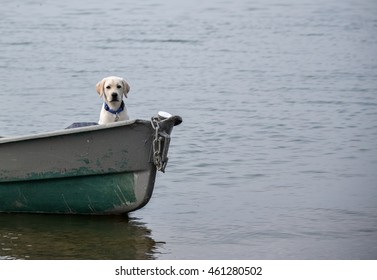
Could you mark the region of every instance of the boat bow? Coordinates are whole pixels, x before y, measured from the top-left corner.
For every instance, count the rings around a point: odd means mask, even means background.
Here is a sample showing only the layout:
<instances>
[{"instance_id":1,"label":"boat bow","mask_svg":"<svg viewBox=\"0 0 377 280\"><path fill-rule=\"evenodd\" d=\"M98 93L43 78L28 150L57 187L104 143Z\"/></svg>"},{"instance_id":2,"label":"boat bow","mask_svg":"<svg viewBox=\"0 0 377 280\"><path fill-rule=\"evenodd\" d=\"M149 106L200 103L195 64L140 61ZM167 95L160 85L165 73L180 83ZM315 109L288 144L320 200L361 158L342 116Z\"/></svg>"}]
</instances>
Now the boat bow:
<instances>
[{"instance_id":1,"label":"boat bow","mask_svg":"<svg viewBox=\"0 0 377 280\"><path fill-rule=\"evenodd\" d=\"M149 121L143 120L133 120L101 125L93 125L28 136L0 139L0 212L54 213L71 214L123 214L140 208L147 204L152 195L157 170L164 172L168 161L168 153L170 142L170 137L173 127L181 123L182 119L178 116L159 114Z\"/></svg>"}]
</instances>

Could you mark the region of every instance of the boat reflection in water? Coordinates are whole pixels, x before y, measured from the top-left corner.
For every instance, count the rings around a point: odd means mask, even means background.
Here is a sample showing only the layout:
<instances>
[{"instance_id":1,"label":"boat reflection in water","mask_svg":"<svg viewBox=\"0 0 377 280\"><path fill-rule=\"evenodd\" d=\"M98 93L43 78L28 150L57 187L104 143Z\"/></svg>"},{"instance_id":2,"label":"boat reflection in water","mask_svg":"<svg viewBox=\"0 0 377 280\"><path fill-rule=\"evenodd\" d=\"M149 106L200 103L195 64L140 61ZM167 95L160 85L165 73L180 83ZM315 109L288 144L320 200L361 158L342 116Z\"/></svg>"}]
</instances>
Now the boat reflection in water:
<instances>
[{"instance_id":1,"label":"boat reflection in water","mask_svg":"<svg viewBox=\"0 0 377 280\"><path fill-rule=\"evenodd\" d=\"M161 246L161 242L157 243L151 237L151 231L142 223L136 219L125 216L87 216L65 215L45 215L23 214L0 214L0 259L40 259L44 260L55 259L69 259L73 260L88 259L155 259L155 255L158 254L158 246Z\"/></svg>"}]
</instances>

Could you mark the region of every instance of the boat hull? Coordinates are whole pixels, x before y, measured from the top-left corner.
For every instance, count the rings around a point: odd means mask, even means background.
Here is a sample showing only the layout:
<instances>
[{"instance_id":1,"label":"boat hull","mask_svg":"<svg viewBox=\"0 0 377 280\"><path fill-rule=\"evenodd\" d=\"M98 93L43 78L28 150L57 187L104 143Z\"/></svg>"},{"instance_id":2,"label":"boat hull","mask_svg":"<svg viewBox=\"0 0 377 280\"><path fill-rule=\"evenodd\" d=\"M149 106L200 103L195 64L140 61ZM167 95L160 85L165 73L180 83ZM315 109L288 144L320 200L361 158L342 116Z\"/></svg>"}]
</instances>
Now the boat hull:
<instances>
[{"instance_id":1,"label":"boat hull","mask_svg":"<svg viewBox=\"0 0 377 280\"><path fill-rule=\"evenodd\" d=\"M1 212L36 213L75 214L89 214L106 215L123 214L140 208L147 204L152 195L154 183L154 175L146 171L143 172L133 172L83 176L74 176L51 179L26 181L21 181L1 183L0 188L1 197L0 198Z\"/></svg>"},{"instance_id":2,"label":"boat hull","mask_svg":"<svg viewBox=\"0 0 377 280\"><path fill-rule=\"evenodd\" d=\"M140 208L146 205L152 196L156 174L156 168L153 162L153 142L155 135L155 130L149 121L136 120L103 125L71 129L31 136L0 139L0 212L46 213L63 214L87 214L104 215L123 214ZM171 121L164 124L164 132L170 134L175 122Z\"/></svg>"}]
</instances>

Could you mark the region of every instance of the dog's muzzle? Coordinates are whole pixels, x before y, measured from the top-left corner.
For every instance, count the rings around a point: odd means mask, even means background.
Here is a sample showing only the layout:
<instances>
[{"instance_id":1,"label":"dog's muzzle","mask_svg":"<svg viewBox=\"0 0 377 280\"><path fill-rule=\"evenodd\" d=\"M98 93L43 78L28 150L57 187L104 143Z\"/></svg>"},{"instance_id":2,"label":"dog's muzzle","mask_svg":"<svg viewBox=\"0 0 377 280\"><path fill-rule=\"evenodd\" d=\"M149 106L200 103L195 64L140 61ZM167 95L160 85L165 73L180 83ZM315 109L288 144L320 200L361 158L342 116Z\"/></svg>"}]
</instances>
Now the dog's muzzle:
<instances>
[{"instance_id":1,"label":"dog's muzzle","mask_svg":"<svg viewBox=\"0 0 377 280\"><path fill-rule=\"evenodd\" d=\"M112 93L111 96L111 102L115 102L119 101L118 96L118 94L116 93Z\"/></svg>"}]
</instances>

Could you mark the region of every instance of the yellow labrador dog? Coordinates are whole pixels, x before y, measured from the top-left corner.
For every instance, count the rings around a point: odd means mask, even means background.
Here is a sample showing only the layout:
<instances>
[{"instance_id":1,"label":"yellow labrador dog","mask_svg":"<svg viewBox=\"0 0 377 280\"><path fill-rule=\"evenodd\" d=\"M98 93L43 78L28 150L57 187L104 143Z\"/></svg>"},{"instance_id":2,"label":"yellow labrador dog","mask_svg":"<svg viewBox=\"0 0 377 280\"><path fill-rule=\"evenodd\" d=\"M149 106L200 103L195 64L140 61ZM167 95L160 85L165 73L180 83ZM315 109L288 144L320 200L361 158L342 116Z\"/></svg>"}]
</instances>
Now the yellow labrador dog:
<instances>
[{"instance_id":1,"label":"yellow labrador dog","mask_svg":"<svg viewBox=\"0 0 377 280\"><path fill-rule=\"evenodd\" d=\"M122 78L114 76L110 76L101 80L101 81L96 84L96 89L98 93L104 100L104 104L100 113L100 118L98 123L103 124L127 120L129 119L127 111L125 104L123 100L123 94L127 99L127 95L130 89L130 87L126 81Z\"/></svg>"}]
</instances>

